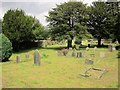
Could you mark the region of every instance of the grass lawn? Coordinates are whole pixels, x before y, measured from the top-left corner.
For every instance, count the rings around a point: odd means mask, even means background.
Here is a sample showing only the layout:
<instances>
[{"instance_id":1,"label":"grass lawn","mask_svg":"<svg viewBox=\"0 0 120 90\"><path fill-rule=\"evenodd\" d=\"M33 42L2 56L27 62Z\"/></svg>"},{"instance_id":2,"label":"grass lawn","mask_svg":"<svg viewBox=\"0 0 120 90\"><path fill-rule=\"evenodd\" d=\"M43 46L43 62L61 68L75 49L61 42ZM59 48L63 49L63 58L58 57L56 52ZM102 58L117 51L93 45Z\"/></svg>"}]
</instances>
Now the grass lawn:
<instances>
[{"instance_id":1,"label":"grass lawn","mask_svg":"<svg viewBox=\"0 0 120 90\"><path fill-rule=\"evenodd\" d=\"M2 63L2 72L3 88L117 88L118 86L118 66L117 51L109 52L108 52L107 48L99 48L98 51L94 51L93 47L92 49L91 47L89 51L86 51L86 57L79 58L73 57L71 55L72 51L73 50L69 51L69 55L68 57L62 56L57 56L57 50L54 48L60 47L57 45L52 45L54 46L49 46L45 49L36 48L38 49L40 53L42 58L41 61L41 65L39 66L34 65L34 61L33 56L35 49L27 50L17 53L13 53L11 57L9 62L6 62ZM92 66L96 68L99 68L108 70L109 71L105 73L101 79L98 80L94 78L97 77L99 72L97 71L93 71L89 72L92 73L92 76L86 78L79 75L84 72L84 70ZM94 60L94 64L92 65L85 65L84 63L86 58L90 58ZM21 61L19 64L18 63L17 65L15 60L17 55L20 55ZM104 58L100 58L99 54L102 50L103 51L105 52L105 56ZM30 55L30 59L26 60L25 55L27 53L31 54ZM44 57L43 58L42 53L44 53L48 55L48 57ZM89 55L93 53L95 53L95 57L93 58ZM83 49L79 50L77 51L83 51Z\"/></svg>"}]
</instances>

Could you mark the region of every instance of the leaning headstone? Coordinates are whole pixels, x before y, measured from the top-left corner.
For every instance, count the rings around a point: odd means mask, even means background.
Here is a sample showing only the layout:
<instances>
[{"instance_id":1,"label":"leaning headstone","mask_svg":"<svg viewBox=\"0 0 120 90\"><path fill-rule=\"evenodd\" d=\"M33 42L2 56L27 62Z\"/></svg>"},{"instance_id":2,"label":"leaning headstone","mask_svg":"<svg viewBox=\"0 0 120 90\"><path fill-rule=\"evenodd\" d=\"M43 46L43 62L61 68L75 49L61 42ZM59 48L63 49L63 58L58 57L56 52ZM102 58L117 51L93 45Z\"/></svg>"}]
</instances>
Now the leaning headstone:
<instances>
[{"instance_id":1,"label":"leaning headstone","mask_svg":"<svg viewBox=\"0 0 120 90\"><path fill-rule=\"evenodd\" d=\"M95 51L97 51L97 47L95 45L94 50Z\"/></svg>"},{"instance_id":2,"label":"leaning headstone","mask_svg":"<svg viewBox=\"0 0 120 90\"><path fill-rule=\"evenodd\" d=\"M108 51L111 52L112 52L112 45L108 45Z\"/></svg>"},{"instance_id":3,"label":"leaning headstone","mask_svg":"<svg viewBox=\"0 0 120 90\"><path fill-rule=\"evenodd\" d=\"M34 64L39 65L40 65L40 55L38 50L35 50L34 55Z\"/></svg>"},{"instance_id":4,"label":"leaning headstone","mask_svg":"<svg viewBox=\"0 0 120 90\"><path fill-rule=\"evenodd\" d=\"M16 63L19 63L20 61L20 56L16 56Z\"/></svg>"},{"instance_id":5,"label":"leaning headstone","mask_svg":"<svg viewBox=\"0 0 120 90\"><path fill-rule=\"evenodd\" d=\"M26 57L26 59L29 59L29 54L27 52Z\"/></svg>"},{"instance_id":6,"label":"leaning headstone","mask_svg":"<svg viewBox=\"0 0 120 90\"><path fill-rule=\"evenodd\" d=\"M93 64L93 61L88 59L86 59L85 62L85 64Z\"/></svg>"},{"instance_id":7,"label":"leaning headstone","mask_svg":"<svg viewBox=\"0 0 120 90\"><path fill-rule=\"evenodd\" d=\"M74 52L72 52L72 57L75 57L76 55L76 53Z\"/></svg>"},{"instance_id":8,"label":"leaning headstone","mask_svg":"<svg viewBox=\"0 0 120 90\"><path fill-rule=\"evenodd\" d=\"M105 57L105 53L104 52L100 52L100 56L101 58Z\"/></svg>"}]
</instances>

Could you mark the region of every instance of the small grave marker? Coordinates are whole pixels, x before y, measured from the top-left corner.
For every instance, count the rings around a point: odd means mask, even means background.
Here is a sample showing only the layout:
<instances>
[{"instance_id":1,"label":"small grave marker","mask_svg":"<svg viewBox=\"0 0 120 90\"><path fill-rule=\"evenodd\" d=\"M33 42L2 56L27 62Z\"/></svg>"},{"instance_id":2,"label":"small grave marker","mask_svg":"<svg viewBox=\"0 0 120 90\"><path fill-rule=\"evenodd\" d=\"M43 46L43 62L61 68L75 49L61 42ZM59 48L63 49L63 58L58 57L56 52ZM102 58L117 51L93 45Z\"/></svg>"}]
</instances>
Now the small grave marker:
<instances>
[{"instance_id":1,"label":"small grave marker","mask_svg":"<svg viewBox=\"0 0 120 90\"><path fill-rule=\"evenodd\" d=\"M26 57L26 59L29 59L29 54L27 52Z\"/></svg>"},{"instance_id":2,"label":"small grave marker","mask_svg":"<svg viewBox=\"0 0 120 90\"><path fill-rule=\"evenodd\" d=\"M95 51L97 51L97 47L95 45L94 50Z\"/></svg>"},{"instance_id":3,"label":"small grave marker","mask_svg":"<svg viewBox=\"0 0 120 90\"><path fill-rule=\"evenodd\" d=\"M38 50L35 50L34 55L34 64L39 65L40 65L40 55Z\"/></svg>"},{"instance_id":4,"label":"small grave marker","mask_svg":"<svg viewBox=\"0 0 120 90\"><path fill-rule=\"evenodd\" d=\"M20 61L20 56L16 56L16 63L19 63Z\"/></svg>"},{"instance_id":5,"label":"small grave marker","mask_svg":"<svg viewBox=\"0 0 120 90\"><path fill-rule=\"evenodd\" d=\"M100 56L101 58L105 57L105 53L104 52L100 52Z\"/></svg>"},{"instance_id":6,"label":"small grave marker","mask_svg":"<svg viewBox=\"0 0 120 90\"><path fill-rule=\"evenodd\" d=\"M112 52L112 45L108 45L108 51L111 52Z\"/></svg>"},{"instance_id":7,"label":"small grave marker","mask_svg":"<svg viewBox=\"0 0 120 90\"><path fill-rule=\"evenodd\" d=\"M76 53L74 52L72 52L72 57L75 57L76 55Z\"/></svg>"}]
</instances>

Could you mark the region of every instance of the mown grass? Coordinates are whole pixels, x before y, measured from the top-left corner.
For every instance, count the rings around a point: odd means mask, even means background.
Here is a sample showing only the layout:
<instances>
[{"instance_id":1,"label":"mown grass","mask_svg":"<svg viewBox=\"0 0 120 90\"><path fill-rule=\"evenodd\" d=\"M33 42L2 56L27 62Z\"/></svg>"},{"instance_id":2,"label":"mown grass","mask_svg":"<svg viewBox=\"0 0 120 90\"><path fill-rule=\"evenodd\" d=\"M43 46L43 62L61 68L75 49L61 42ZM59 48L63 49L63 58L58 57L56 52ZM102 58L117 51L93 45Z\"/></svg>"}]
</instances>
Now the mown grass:
<instances>
[{"instance_id":1,"label":"mown grass","mask_svg":"<svg viewBox=\"0 0 120 90\"><path fill-rule=\"evenodd\" d=\"M28 50L22 51L18 53L13 53L13 55L11 57L9 62L6 62L2 63L2 73L3 87L6 88L117 88L118 86L118 66L117 51L109 52L108 52L107 48L100 48L96 51L92 48L88 51L81 49L76 51L84 51L86 52L86 56L81 58L76 58L71 56L72 50L69 51L69 55L68 57L62 56L57 56L57 50L59 46L58 45L54 45L52 46L48 46L45 50L45 48L42 49L38 48L39 51L41 56L41 65L39 66L34 65L33 54L35 50L35 49ZM91 71L89 72L93 75L90 77L85 78L79 75L84 72L85 68L86 69L90 67L93 67L98 68L105 69L109 72L106 72L100 80L96 79L99 73L98 71ZM86 58L90 58L94 60L94 64L92 65L85 65L84 62ZM21 60L19 64L18 63L17 65L15 60L17 55L20 55ZM105 56L104 58L100 58L99 54L101 51L105 52ZM30 59L27 60L25 57L26 52L30 54ZM95 57L94 58L89 55L93 53L95 54ZM43 57L42 55L44 53L49 56L46 57Z\"/></svg>"}]
</instances>

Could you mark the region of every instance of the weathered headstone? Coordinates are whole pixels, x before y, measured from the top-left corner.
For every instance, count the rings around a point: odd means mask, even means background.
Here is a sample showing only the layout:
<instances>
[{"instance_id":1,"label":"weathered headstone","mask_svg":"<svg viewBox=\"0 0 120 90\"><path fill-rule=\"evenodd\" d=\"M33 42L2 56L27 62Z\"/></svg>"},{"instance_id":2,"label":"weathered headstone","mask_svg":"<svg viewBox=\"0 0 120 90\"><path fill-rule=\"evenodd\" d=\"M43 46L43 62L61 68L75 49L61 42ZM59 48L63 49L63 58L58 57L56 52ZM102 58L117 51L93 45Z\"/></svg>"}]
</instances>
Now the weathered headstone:
<instances>
[{"instance_id":1,"label":"weathered headstone","mask_svg":"<svg viewBox=\"0 0 120 90\"><path fill-rule=\"evenodd\" d=\"M85 62L85 64L93 64L93 61L88 59L86 59Z\"/></svg>"},{"instance_id":2,"label":"weathered headstone","mask_svg":"<svg viewBox=\"0 0 120 90\"><path fill-rule=\"evenodd\" d=\"M16 63L19 63L20 61L20 56L16 56Z\"/></svg>"},{"instance_id":3,"label":"weathered headstone","mask_svg":"<svg viewBox=\"0 0 120 90\"><path fill-rule=\"evenodd\" d=\"M105 53L104 52L100 52L100 56L101 58L105 57Z\"/></svg>"},{"instance_id":4,"label":"weathered headstone","mask_svg":"<svg viewBox=\"0 0 120 90\"><path fill-rule=\"evenodd\" d=\"M112 52L112 45L108 45L108 51Z\"/></svg>"},{"instance_id":5,"label":"weathered headstone","mask_svg":"<svg viewBox=\"0 0 120 90\"><path fill-rule=\"evenodd\" d=\"M86 57L84 56L86 56L86 52L82 52L82 56Z\"/></svg>"},{"instance_id":6,"label":"weathered headstone","mask_svg":"<svg viewBox=\"0 0 120 90\"><path fill-rule=\"evenodd\" d=\"M94 50L95 51L97 51L97 47L95 45Z\"/></svg>"},{"instance_id":7,"label":"weathered headstone","mask_svg":"<svg viewBox=\"0 0 120 90\"><path fill-rule=\"evenodd\" d=\"M40 65L40 55L38 50L35 50L34 55L34 64L39 65Z\"/></svg>"},{"instance_id":8,"label":"weathered headstone","mask_svg":"<svg viewBox=\"0 0 120 90\"><path fill-rule=\"evenodd\" d=\"M77 56L78 58L82 57L82 52L77 52Z\"/></svg>"},{"instance_id":9,"label":"weathered headstone","mask_svg":"<svg viewBox=\"0 0 120 90\"><path fill-rule=\"evenodd\" d=\"M76 53L74 52L72 52L72 57L75 57L76 55Z\"/></svg>"},{"instance_id":10,"label":"weathered headstone","mask_svg":"<svg viewBox=\"0 0 120 90\"><path fill-rule=\"evenodd\" d=\"M29 54L27 52L26 57L26 59L29 59Z\"/></svg>"}]
</instances>

